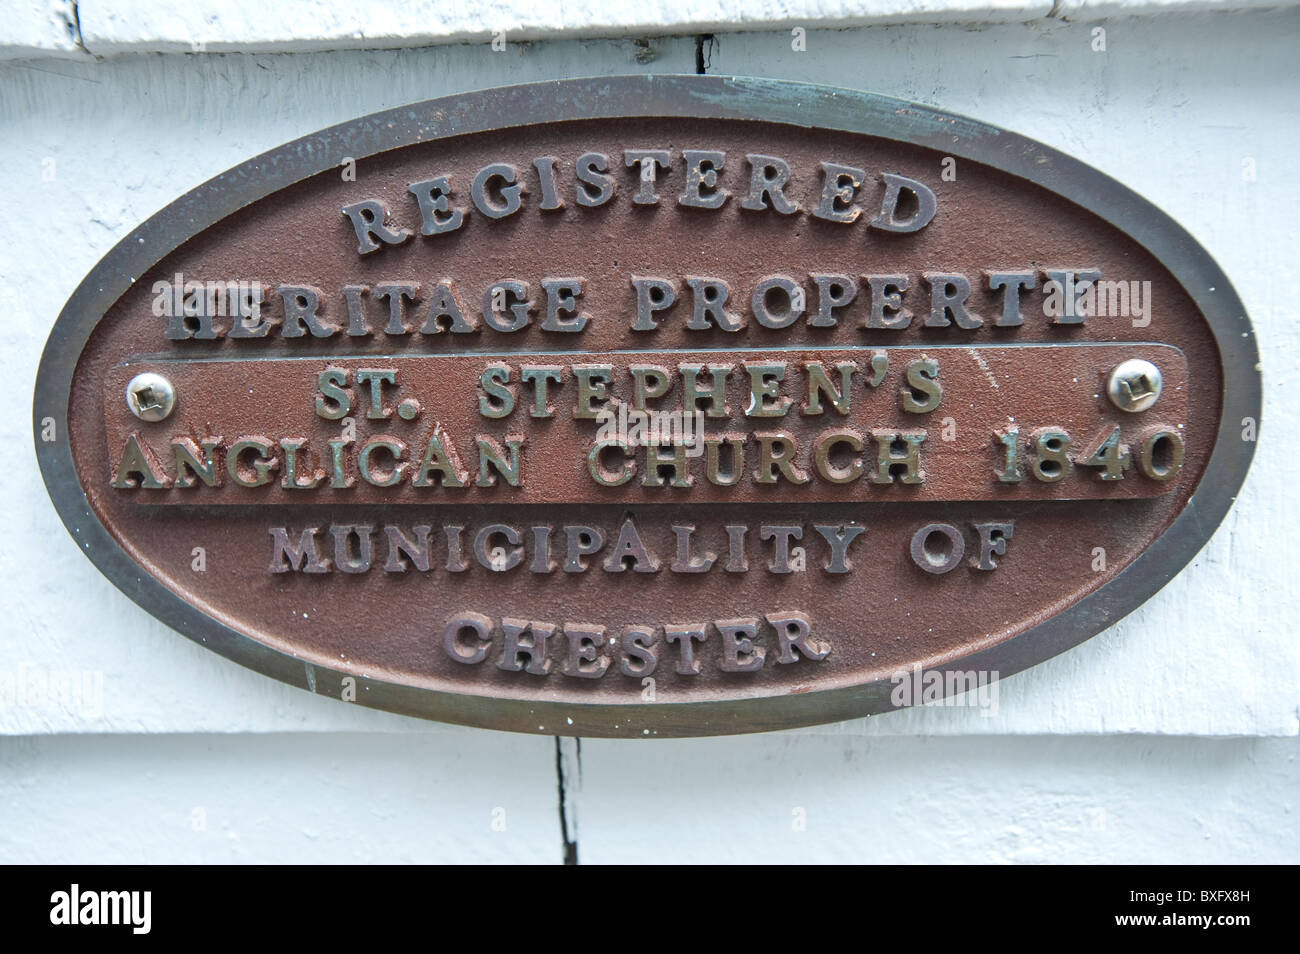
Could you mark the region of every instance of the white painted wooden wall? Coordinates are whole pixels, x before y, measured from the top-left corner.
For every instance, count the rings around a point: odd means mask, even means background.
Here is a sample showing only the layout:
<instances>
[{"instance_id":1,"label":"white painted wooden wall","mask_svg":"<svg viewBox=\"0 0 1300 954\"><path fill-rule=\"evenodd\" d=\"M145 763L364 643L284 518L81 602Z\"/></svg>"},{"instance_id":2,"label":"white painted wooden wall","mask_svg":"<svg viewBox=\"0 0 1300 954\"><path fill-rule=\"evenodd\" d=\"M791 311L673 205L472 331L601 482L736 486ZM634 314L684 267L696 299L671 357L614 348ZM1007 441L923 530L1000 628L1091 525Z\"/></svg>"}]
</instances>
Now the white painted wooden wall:
<instances>
[{"instance_id":1,"label":"white painted wooden wall","mask_svg":"<svg viewBox=\"0 0 1300 954\"><path fill-rule=\"evenodd\" d=\"M1300 8L1198 11L1196 3L987 0L723 2L704 20L696 4L485 0L455 4L258 3L6 0L0 22L0 207L6 245L0 258L0 365L14 404L0 419L0 495L10 536L0 551L0 861L562 861L565 832L584 861L1299 861L1300 588L1294 453L1300 369L1295 253L1300 244ZM1216 256L1249 308L1264 353L1265 413L1256 463L1238 504L1201 556L1144 608L1078 649L1002 683L995 717L967 709L922 709L836 726L741 738L656 742L563 741L441 726L363 710L287 687L210 654L157 623L104 580L73 544L49 504L31 451L30 398L39 353L57 313L82 276L129 229L201 181L284 141L378 109L475 88L574 75L696 71L698 32L716 34L702 49L708 72L763 75L872 90L971 115L1066 150L1146 195L1189 229ZM39 685L72 674L86 677L86 698L50 698ZM806 29L807 52L792 50L793 28ZM493 31L505 30L506 51L491 51Z\"/></svg>"}]
</instances>

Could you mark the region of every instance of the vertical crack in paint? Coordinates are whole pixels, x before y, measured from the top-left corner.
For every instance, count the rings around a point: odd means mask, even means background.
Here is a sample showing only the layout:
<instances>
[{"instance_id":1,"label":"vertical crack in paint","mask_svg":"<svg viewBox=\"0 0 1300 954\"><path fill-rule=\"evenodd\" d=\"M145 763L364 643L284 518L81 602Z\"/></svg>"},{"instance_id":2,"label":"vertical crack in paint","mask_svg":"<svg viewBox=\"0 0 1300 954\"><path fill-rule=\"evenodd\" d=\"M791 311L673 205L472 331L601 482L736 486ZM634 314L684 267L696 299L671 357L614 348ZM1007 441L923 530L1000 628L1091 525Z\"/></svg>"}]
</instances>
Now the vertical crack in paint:
<instances>
[{"instance_id":1,"label":"vertical crack in paint","mask_svg":"<svg viewBox=\"0 0 1300 954\"><path fill-rule=\"evenodd\" d=\"M715 39L714 34L704 34L696 36L696 73L704 76L711 65L711 60ZM705 50L706 43L708 48L707 60Z\"/></svg>"},{"instance_id":2,"label":"vertical crack in paint","mask_svg":"<svg viewBox=\"0 0 1300 954\"><path fill-rule=\"evenodd\" d=\"M84 52L89 53L84 43L81 29L79 5L77 2L72 2L65 14L64 19L70 38L75 45Z\"/></svg>"},{"instance_id":3,"label":"vertical crack in paint","mask_svg":"<svg viewBox=\"0 0 1300 954\"><path fill-rule=\"evenodd\" d=\"M581 777L581 740L577 738L568 739L556 736L555 743L559 817L562 840L562 851L563 865L579 865L576 799L571 797L570 788L576 793L576 787ZM572 772L569 765L570 757L568 750L572 746Z\"/></svg>"}]
</instances>

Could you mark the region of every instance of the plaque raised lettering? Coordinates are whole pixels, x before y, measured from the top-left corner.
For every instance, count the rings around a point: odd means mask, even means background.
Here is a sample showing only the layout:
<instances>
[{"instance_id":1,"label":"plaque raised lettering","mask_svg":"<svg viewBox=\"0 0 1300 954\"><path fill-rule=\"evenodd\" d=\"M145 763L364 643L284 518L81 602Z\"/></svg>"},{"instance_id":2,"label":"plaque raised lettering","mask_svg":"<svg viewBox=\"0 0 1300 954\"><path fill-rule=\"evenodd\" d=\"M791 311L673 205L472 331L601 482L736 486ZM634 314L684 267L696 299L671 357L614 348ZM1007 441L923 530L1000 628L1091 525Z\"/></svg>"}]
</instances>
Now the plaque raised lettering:
<instances>
[{"instance_id":1,"label":"plaque raised lettering","mask_svg":"<svg viewBox=\"0 0 1300 954\"><path fill-rule=\"evenodd\" d=\"M251 160L185 195L123 239L79 286L53 328L39 371L33 408L38 458L52 499L80 548L129 597L194 641L274 677L351 703L466 724L549 734L650 737L744 732L839 720L972 692L1079 643L1139 605L1193 557L1226 513L1249 467L1261 413L1257 347L1241 302L1208 253L1150 203L1066 154L971 120L871 94L758 79L656 75L501 88L403 107L334 127Z\"/></svg>"}]
</instances>

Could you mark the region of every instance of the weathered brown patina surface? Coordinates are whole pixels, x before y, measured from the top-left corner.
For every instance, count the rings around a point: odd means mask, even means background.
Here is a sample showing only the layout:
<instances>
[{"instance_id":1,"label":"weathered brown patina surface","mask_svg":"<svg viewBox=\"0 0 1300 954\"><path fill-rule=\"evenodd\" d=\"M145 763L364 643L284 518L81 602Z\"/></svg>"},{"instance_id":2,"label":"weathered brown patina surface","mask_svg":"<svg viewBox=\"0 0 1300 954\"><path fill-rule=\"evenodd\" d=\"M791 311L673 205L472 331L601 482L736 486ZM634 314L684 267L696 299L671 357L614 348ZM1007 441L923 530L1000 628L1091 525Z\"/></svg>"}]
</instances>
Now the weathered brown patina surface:
<instances>
[{"instance_id":1,"label":"weathered brown patina surface","mask_svg":"<svg viewBox=\"0 0 1300 954\"><path fill-rule=\"evenodd\" d=\"M1123 230L1046 188L986 164L891 138L763 121L678 116L573 121L457 135L389 150L309 177L229 215L158 260L105 314L79 357L68 407L69 440L86 503L119 546L168 589L229 630L300 663L312 688L376 706L517 730L626 735L752 731L888 709L891 679L903 671L973 665L1013 672L1047 653L1015 640L1115 579L1185 508L1217 445L1224 382L1217 338L1183 283ZM259 290L257 315L175 318L189 280ZM1136 413L1107 397L1110 373L1128 359L1148 360L1164 378L1158 401ZM123 395L138 373L161 374L175 391L175 408L161 421L140 419ZM640 420L702 429L693 445L650 448L626 430ZM1126 313L1107 314L1103 295L1077 316L1069 304L1092 278L1133 289ZM1049 298L1060 276L1079 281L1062 312ZM806 693L823 701L791 706L752 704ZM652 284L675 301L646 306ZM648 177L645 150L666 154ZM890 184L911 183L891 210Z\"/></svg>"}]
</instances>

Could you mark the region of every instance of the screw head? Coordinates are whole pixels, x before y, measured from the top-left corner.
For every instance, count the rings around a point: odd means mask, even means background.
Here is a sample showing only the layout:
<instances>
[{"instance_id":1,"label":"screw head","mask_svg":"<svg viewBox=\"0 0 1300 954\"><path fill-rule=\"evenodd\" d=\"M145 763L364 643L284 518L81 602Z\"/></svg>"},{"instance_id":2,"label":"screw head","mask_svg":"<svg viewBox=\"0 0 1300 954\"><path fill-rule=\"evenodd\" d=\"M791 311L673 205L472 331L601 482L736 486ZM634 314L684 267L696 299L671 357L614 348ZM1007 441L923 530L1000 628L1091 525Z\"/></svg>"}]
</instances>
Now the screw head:
<instances>
[{"instance_id":1,"label":"screw head","mask_svg":"<svg viewBox=\"0 0 1300 954\"><path fill-rule=\"evenodd\" d=\"M1111 373L1108 384L1108 396L1115 406L1126 412L1138 412L1146 410L1156 403L1162 391L1162 375L1158 368L1150 362L1142 359L1129 359L1119 364Z\"/></svg>"},{"instance_id":2,"label":"screw head","mask_svg":"<svg viewBox=\"0 0 1300 954\"><path fill-rule=\"evenodd\" d=\"M126 388L126 398L129 409L137 418L149 422L162 421L170 415L175 405L176 395L171 382L161 375L149 371L137 375L131 379Z\"/></svg>"}]
</instances>

